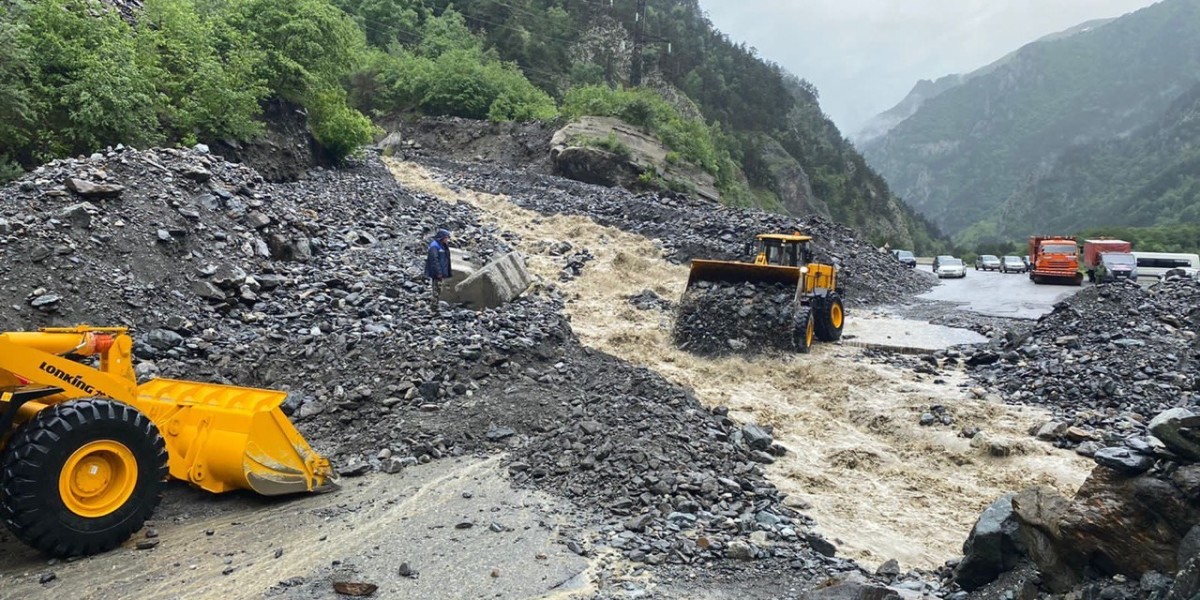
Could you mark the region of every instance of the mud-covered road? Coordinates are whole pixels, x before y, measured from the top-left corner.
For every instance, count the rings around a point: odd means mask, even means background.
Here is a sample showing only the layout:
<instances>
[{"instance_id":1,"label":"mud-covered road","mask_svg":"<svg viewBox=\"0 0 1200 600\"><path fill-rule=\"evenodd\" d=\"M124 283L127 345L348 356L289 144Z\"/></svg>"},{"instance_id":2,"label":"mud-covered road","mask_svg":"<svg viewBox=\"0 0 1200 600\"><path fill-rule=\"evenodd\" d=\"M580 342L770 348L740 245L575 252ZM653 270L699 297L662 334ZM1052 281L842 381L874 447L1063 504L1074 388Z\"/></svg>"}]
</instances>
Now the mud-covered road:
<instances>
[{"instance_id":1,"label":"mud-covered road","mask_svg":"<svg viewBox=\"0 0 1200 600\"><path fill-rule=\"evenodd\" d=\"M587 590L590 578L586 572L595 560L579 556L568 549L567 542L587 535L568 524L588 521L559 499L512 487L495 457L448 459L410 468L396 475L378 474L342 480L342 489L327 494L267 500L247 494L211 496L174 483L145 531L153 530L159 545L142 551L135 546L146 539L144 532L114 551L70 562L50 562L12 539L7 533L0 535L0 598L69 598L74 600L143 599L272 598L306 600L345 598L334 591L334 582L364 582L380 586L375 598L550 598ZM407 564L416 576L400 576L400 565ZM46 574L53 574L55 579L41 584Z\"/></svg>"}]
</instances>

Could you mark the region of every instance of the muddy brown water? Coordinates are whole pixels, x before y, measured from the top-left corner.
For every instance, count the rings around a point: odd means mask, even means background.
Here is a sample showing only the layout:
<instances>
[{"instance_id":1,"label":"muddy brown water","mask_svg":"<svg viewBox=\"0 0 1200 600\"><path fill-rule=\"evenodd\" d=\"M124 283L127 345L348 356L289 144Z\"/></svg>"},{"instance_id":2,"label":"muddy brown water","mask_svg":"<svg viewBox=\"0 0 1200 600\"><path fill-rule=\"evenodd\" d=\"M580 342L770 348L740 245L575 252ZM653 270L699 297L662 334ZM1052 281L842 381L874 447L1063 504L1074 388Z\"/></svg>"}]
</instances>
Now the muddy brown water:
<instances>
[{"instance_id":1,"label":"muddy brown water","mask_svg":"<svg viewBox=\"0 0 1200 600\"><path fill-rule=\"evenodd\" d=\"M983 508L1001 494L1041 483L1071 494L1093 467L1090 460L1030 440L1027 430L1048 416L1042 411L1009 406L968 394L965 373L950 371L940 377L946 383L934 383L935 378L868 362L859 348L838 344L819 344L810 355L706 359L677 350L671 342L669 313L637 310L626 299L648 288L666 299L678 300L686 284L688 268L665 261L654 241L599 225L583 216L543 215L517 207L504 197L467 190L454 191L440 182L436 173L414 163L390 161L389 166L401 182L449 201L470 203L501 229L518 234L531 271L546 285L557 286L567 298L566 311L582 343L652 369L672 381L691 388L708 406L728 405L736 418L774 426L776 439L791 451L768 470L776 486L790 495L789 502L815 518L820 532L836 542L841 552L872 567L893 557L905 568L931 568L959 555L964 538ZM566 241L597 256L574 281L558 283L561 258L545 254L546 242ZM919 427L920 414L936 403L947 407L955 422L952 426ZM972 441L957 435L967 425L984 431Z\"/></svg>"}]
</instances>

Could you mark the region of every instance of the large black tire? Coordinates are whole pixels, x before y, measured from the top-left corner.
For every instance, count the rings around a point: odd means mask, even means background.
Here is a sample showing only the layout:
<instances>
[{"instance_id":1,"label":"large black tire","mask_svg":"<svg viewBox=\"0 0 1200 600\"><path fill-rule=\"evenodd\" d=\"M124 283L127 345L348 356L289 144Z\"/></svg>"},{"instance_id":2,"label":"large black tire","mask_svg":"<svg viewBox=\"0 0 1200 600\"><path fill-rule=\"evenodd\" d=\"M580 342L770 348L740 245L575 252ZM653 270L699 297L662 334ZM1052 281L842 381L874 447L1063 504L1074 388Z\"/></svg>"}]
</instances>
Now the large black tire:
<instances>
[{"instance_id":1,"label":"large black tire","mask_svg":"<svg viewBox=\"0 0 1200 600\"><path fill-rule=\"evenodd\" d=\"M815 320L811 308L807 306L799 306L796 310L793 320L792 337L792 346L797 352L804 353L808 353L815 337Z\"/></svg>"},{"instance_id":2,"label":"large black tire","mask_svg":"<svg viewBox=\"0 0 1200 600\"><path fill-rule=\"evenodd\" d=\"M815 334L818 339L824 342L834 342L840 340L844 326L845 316L843 303L838 295L833 294L819 303L815 311Z\"/></svg>"},{"instance_id":3,"label":"large black tire","mask_svg":"<svg viewBox=\"0 0 1200 600\"><path fill-rule=\"evenodd\" d=\"M168 473L166 445L156 426L135 408L106 398L66 402L43 410L17 431L4 454L0 474L0 517L19 540L38 550L55 557L83 556L102 552L118 546L142 527L159 503ZM63 475L70 463L79 479ZM98 471L103 483L96 484Z\"/></svg>"}]
</instances>

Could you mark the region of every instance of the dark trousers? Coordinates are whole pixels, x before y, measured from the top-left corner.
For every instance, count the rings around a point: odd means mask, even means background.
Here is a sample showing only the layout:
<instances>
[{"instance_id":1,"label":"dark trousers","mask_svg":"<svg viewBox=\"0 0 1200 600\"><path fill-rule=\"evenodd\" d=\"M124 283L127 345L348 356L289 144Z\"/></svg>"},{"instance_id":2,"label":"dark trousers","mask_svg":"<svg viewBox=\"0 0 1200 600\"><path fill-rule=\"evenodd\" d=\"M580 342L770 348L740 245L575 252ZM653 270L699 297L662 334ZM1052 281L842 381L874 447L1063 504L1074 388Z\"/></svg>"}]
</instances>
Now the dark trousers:
<instances>
[{"instance_id":1,"label":"dark trousers","mask_svg":"<svg viewBox=\"0 0 1200 600\"><path fill-rule=\"evenodd\" d=\"M432 278L431 281L431 296L430 300L431 304L431 310L435 313L439 312L440 308L440 298L442 286L442 279Z\"/></svg>"}]
</instances>

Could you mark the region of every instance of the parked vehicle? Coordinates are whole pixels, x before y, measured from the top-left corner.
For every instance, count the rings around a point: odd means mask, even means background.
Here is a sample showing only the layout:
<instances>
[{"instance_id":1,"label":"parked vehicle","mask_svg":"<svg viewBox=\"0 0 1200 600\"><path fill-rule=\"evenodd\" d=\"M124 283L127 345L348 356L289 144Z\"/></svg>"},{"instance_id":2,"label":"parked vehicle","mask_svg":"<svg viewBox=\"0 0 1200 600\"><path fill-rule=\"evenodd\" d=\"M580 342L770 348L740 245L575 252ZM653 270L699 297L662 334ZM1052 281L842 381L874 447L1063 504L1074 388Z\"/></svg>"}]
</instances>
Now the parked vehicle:
<instances>
[{"instance_id":1,"label":"parked vehicle","mask_svg":"<svg viewBox=\"0 0 1200 600\"><path fill-rule=\"evenodd\" d=\"M939 278L963 278L966 274L965 266L962 260L949 256L939 257L939 263L935 272Z\"/></svg>"},{"instance_id":2,"label":"parked vehicle","mask_svg":"<svg viewBox=\"0 0 1200 600\"><path fill-rule=\"evenodd\" d=\"M1001 266L1000 259L994 255L981 255L976 258L974 266L976 270L1000 270Z\"/></svg>"},{"instance_id":3,"label":"parked vehicle","mask_svg":"<svg viewBox=\"0 0 1200 600\"><path fill-rule=\"evenodd\" d=\"M1083 280L1083 275L1079 269L1077 238L1070 236L1031 236L1029 240L1031 263L1029 274L1030 279L1037 284L1055 281L1081 285Z\"/></svg>"},{"instance_id":4,"label":"parked vehicle","mask_svg":"<svg viewBox=\"0 0 1200 600\"><path fill-rule=\"evenodd\" d=\"M910 268L915 268L917 263L915 255L910 250L893 250L892 252L894 257L902 264Z\"/></svg>"},{"instance_id":5,"label":"parked vehicle","mask_svg":"<svg viewBox=\"0 0 1200 600\"><path fill-rule=\"evenodd\" d=\"M932 270L936 274L942 261L946 259L950 259L957 260L953 256L949 255L938 255L933 259Z\"/></svg>"},{"instance_id":6,"label":"parked vehicle","mask_svg":"<svg viewBox=\"0 0 1200 600\"><path fill-rule=\"evenodd\" d=\"M1012 255L1005 255L1001 260L1000 272L1005 273L1023 273L1027 271L1027 266L1023 259L1020 257Z\"/></svg>"},{"instance_id":7,"label":"parked vehicle","mask_svg":"<svg viewBox=\"0 0 1200 600\"><path fill-rule=\"evenodd\" d=\"M1101 283L1127 279L1136 281L1138 277L1138 269L1135 257L1130 253L1107 252L1100 255L1100 263L1096 269L1093 281Z\"/></svg>"},{"instance_id":8,"label":"parked vehicle","mask_svg":"<svg viewBox=\"0 0 1200 600\"><path fill-rule=\"evenodd\" d=\"M1129 241L1101 238L1085 240L1083 244L1083 268L1089 281L1093 282L1102 281L1097 276L1099 271L1103 268L1102 257L1109 253L1124 254L1128 255L1132 248ZM1121 268L1116 271L1109 271L1114 277L1121 273L1127 277L1130 269ZM1127 261L1117 261L1113 267L1124 267Z\"/></svg>"},{"instance_id":9,"label":"parked vehicle","mask_svg":"<svg viewBox=\"0 0 1200 600\"><path fill-rule=\"evenodd\" d=\"M1144 252L1131 252L1136 259L1139 277L1146 278L1158 278L1167 271L1174 268L1200 268L1200 258L1197 254L1179 253Z\"/></svg>"}]
</instances>

